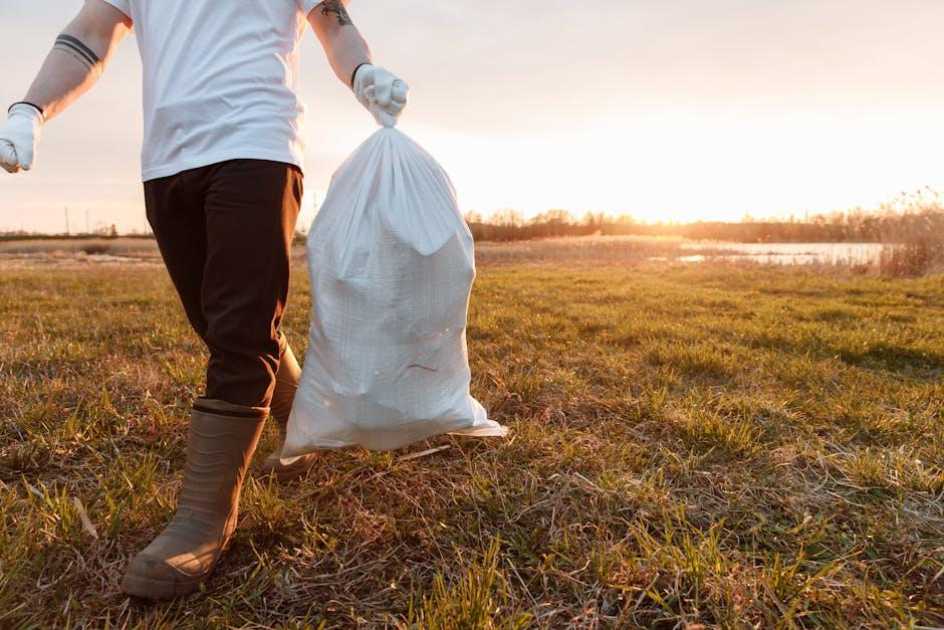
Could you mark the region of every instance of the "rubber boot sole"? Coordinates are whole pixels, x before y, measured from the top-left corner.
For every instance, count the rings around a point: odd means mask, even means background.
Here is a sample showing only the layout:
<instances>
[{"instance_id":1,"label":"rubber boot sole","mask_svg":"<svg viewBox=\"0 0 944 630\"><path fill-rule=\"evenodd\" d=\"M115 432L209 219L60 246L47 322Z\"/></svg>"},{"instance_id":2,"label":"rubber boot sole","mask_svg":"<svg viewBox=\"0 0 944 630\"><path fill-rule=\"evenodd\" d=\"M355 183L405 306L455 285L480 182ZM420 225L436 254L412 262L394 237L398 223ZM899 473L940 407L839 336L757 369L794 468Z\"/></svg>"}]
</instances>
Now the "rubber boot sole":
<instances>
[{"instance_id":1,"label":"rubber boot sole","mask_svg":"<svg viewBox=\"0 0 944 630\"><path fill-rule=\"evenodd\" d=\"M208 579L209 575L197 579L163 580L126 574L123 579L121 585L122 591L128 595L152 601L158 601L169 600L191 594L199 590L203 582Z\"/></svg>"}]
</instances>

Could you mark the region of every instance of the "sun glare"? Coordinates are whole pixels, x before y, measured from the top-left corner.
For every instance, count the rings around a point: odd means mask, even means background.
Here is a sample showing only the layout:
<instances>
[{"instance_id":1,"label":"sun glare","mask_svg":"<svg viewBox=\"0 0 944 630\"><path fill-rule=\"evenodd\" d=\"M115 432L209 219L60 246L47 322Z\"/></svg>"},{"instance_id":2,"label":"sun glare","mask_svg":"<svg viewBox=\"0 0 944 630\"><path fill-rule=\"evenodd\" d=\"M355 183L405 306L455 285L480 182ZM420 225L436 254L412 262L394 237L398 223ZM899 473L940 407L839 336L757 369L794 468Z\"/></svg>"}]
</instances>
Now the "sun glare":
<instances>
[{"instance_id":1,"label":"sun glare","mask_svg":"<svg viewBox=\"0 0 944 630\"><path fill-rule=\"evenodd\" d=\"M487 213L500 208L516 208L528 217L551 208L565 208L578 215L586 211L628 213L643 221L739 220L748 214L757 217L797 215L850 209L859 206L873 209L899 193L942 181L935 148L944 140L944 132L930 112L897 112L805 113L665 110L598 120L566 130L513 137L483 137L421 127L417 135L446 166L456 181L463 209Z\"/></svg>"}]
</instances>

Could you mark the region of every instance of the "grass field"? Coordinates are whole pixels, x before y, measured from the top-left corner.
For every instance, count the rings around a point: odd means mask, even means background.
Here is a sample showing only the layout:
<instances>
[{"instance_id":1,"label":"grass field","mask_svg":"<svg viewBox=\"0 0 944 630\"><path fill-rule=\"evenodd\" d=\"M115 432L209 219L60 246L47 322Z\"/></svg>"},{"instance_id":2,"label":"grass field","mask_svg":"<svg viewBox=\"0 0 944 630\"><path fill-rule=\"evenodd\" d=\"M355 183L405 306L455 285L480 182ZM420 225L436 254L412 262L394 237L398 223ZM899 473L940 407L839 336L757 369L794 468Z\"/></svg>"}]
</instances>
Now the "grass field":
<instances>
[{"instance_id":1,"label":"grass field","mask_svg":"<svg viewBox=\"0 0 944 630\"><path fill-rule=\"evenodd\" d=\"M474 393L514 433L504 442L438 438L411 451L449 444L450 449L404 462L405 453L329 452L305 481L288 486L250 479L236 542L203 595L155 607L125 598L117 589L124 564L169 518L182 465L188 406L202 379L204 352L187 327L164 272L155 266L0 270L0 627L284 628L387 627L446 629L500 628L931 627L944 625L944 289L941 277L895 281L823 270L734 266L618 265L515 262L483 265L476 285L469 331ZM300 268L286 329L297 350L305 347L309 293Z\"/></svg>"}]
</instances>

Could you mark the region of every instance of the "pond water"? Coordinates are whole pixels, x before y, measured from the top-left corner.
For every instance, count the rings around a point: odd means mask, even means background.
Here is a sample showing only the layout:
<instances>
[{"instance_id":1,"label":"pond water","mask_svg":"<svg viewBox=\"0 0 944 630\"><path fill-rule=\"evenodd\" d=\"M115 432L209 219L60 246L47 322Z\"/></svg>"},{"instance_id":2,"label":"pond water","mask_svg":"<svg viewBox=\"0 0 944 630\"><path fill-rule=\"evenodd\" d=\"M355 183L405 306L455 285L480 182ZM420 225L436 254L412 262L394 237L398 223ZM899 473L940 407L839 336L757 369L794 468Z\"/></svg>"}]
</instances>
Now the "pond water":
<instances>
[{"instance_id":1,"label":"pond water","mask_svg":"<svg viewBox=\"0 0 944 630\"><path fill-rule=\"evenodd\" d=\"M800 265L805 264L836 264L865 265L876 263L884 246L880 243L739 243L702 241L704 242L682 242L681 248L690 253L678 259L682 261L694 263L714 259L751 261L764 264Z\"/></svg>"}]
</instances>

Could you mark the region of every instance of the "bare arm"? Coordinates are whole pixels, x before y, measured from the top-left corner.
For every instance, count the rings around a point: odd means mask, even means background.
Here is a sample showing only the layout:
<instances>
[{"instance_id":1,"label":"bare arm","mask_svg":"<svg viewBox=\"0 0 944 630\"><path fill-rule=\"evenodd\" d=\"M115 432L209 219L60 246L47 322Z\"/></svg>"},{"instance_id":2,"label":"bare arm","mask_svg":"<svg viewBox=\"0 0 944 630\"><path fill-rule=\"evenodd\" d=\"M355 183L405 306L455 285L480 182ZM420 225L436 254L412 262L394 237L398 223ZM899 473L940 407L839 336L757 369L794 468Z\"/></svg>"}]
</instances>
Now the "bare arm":
<instances>
[{"instance_id":1,"label":"bare arm","mask_svg":"<svg viewBox=\"0 0 944 630\"><path fill-rule=\"evenodd\" d=\"M32 170L44 123L63 111L97 82L119 42L130 30L131 22L122 12L101 0L86 0L78 14L57 38L50 52L22 102L16 103L9 108L6 122L0 124L0 167L11 173Z\"/></svg>"},{"instance_id":2,"label":"bare arm","mask_svg":"<svg viewBox=\"0 0 944 630\"><path fill-rule=\"evenodd\" d=\"M345 6L346 0L323 0L311 10L308 19L323 47L329 62L337 77L352 89L357 99L374 117L378 123L386 127L394 127L407 102L408 85L385 69L374 66L371 61L371 53L367 44L348 14Z\"/></svg>"},{"instance_id":3,"label":"bare arm","mask_svg":"<svg viewBox=\"0 0 944 630\"><path fill-rule=\"evenodd\" d=\"M122 12L102 0L86 0L81 10L56 39L53 47L26 95L24 100L41 108L47 121L63 111L96 83L113 54L118 44L130 30L131 22Z\"/></svg>"},{"instance_id":4,"label":"bare arm","mask_svg":"<svg viewBox=\"0 0 944 630\"><path fill-rule=\"evenodd\" d=\"M322 45L330 65L340 80L347 85L351 86L354 73L358 66L371 62L371 55L368 45L352 21L345 7L345 2L341 0L324 0L309 13L308 20Z\"/></svg>"}]
</instances>

